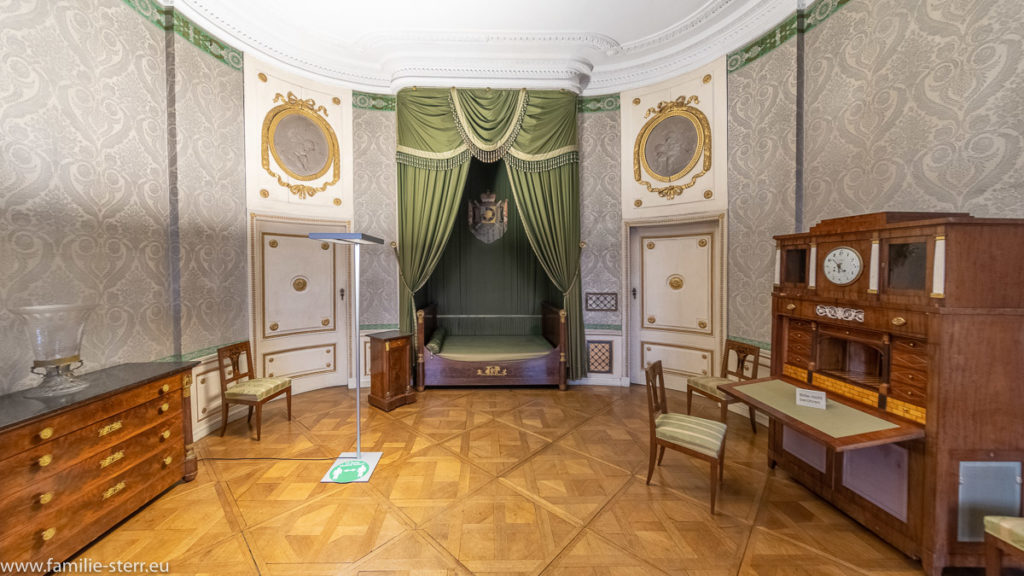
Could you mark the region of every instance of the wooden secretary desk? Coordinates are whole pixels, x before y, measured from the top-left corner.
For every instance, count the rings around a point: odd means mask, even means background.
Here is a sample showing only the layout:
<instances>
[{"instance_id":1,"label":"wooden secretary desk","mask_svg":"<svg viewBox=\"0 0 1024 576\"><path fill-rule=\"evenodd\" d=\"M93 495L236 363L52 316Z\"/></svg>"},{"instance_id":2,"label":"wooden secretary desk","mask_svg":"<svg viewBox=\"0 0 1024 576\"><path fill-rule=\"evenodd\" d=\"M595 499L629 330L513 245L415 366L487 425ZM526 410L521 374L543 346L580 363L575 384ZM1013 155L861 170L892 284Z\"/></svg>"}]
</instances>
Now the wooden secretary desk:
<instances>
[{"instance_id":1,"label":"wooden secretary desk","mask_svg":"<svg viewBox=\"0 0 1024 576\"><path fill-rule=\"evenodd\" d=\"M852 406L923 429L923 439L869 442L851 451L823 434L809 434L772 417L769 460L909 556L920 557L927 574L938 575L945 566L984 566L982 516L989 514L1021 516L1024 451L1024 220L974 218L965 214L903 213L891 212L825 220L804 233L778 236L772 308L772 375L799 386L822 389Z\"/></svg>"}]
</instances>

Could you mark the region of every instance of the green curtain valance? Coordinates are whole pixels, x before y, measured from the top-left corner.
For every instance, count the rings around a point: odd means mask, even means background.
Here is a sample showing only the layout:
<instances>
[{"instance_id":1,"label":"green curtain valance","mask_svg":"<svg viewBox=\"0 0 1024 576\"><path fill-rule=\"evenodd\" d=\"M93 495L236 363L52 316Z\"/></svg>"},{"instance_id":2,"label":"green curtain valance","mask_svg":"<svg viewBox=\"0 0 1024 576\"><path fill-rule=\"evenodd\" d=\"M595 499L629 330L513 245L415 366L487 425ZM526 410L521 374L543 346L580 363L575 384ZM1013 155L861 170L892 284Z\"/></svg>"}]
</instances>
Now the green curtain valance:
<instances>
[{"instance_id":1,"label":"green curtain valance","mask_svg":"<svg viewBox=\"0 0 1024 576\"><path fill-rule=\"evenodd\" d=\"M397 163L432 170L449 170L467 162L473 156L485 162L494 162L503 157L516 169L529 172L540 172L578 161L577 132L575 110L576 94L569 92L558 91L423 88L401 90L397 97Z\"/></svg>"}]
</instances>

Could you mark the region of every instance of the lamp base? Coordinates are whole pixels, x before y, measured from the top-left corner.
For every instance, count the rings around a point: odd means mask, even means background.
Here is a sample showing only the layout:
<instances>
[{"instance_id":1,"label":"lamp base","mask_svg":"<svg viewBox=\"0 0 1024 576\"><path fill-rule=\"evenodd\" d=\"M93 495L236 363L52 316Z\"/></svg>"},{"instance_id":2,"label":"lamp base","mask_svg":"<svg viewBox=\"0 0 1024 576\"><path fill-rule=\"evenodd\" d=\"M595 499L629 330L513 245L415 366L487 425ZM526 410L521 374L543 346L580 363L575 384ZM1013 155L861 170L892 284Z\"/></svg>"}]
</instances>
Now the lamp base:
<instances>
[{"instance_id":1,"label":"lamp base","mask_svg":"<svg viewBox=\"0 0 1024 576\"><path fill-rule=\"evenodd\" d=\"M337 458L323 478L320 483L335 483L368 482L382 456L382 452L362 452L360 459L355 452L344 452Z\"/></svg>"},{"instance_id":2,"label":"lamp base","mask_svg":"<svg viewBox=\"0 0 1024 576\"><path fill-rule=\"evenodd\" d=\"M42 398L60 396L75 393L87 387L89 383L79 380L72 372L71 363L53 366L47 366L42 380L39 385L24 392L24 396L30 398Z\"/></svg>"}]
</instances>

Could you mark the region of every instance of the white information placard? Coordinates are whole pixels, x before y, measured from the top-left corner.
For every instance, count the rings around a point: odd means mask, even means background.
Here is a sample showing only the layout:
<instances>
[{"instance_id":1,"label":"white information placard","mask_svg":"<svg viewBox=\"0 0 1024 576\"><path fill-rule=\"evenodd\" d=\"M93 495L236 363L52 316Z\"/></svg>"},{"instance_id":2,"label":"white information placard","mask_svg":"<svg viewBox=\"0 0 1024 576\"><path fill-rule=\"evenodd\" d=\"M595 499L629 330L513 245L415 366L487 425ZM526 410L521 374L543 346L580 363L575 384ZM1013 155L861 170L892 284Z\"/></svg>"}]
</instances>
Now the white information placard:
<instances>
[{"instance_id":1,"label":"white information placard","mask_svg":"<svg viewBox=\"0 0 1024 576\"><path fill-rule=\"evenodd\" d=\"M826 409L827 403L826 391L820 391L796 388L796 405L810 407L821 409Z\"/></svg>"}]
</instances>

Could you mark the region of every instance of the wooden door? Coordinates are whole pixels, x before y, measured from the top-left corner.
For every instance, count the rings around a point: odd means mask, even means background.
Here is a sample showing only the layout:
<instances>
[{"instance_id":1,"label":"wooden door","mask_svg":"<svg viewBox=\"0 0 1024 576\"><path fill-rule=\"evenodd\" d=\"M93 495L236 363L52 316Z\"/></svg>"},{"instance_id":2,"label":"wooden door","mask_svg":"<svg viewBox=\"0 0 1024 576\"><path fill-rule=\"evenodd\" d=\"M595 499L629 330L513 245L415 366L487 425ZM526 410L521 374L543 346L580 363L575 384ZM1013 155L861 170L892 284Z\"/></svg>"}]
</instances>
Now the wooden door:
<instances>
[{"instance_id":1,"label":"wooden door","mask_svg":"<svg viewBox=\"0 0 1024 576\"><path fill-rule=\"evenodd\" d=\"M348 223L254 215L252 231L254 370L261 376L292 377L295 393L336 385L348 385L351 350L350 299L349 273L351 257L349 248L308 239L308 233L348 231Z\"/></svg>"},{"instance_id":2,"label":"wooden door","mask_svg":"<svg viewBox=\"0 0 1024 576\"><path fill-rule=\"evenodd\" d=\"M724 333L722 306L722 250L719 220L686 224L630 228L630 377L632 382L642 384L644 380L643 369L653 361L662 360L667 387L685 390L687 376L715 374Z\"/></svg>"}]
</instances>

